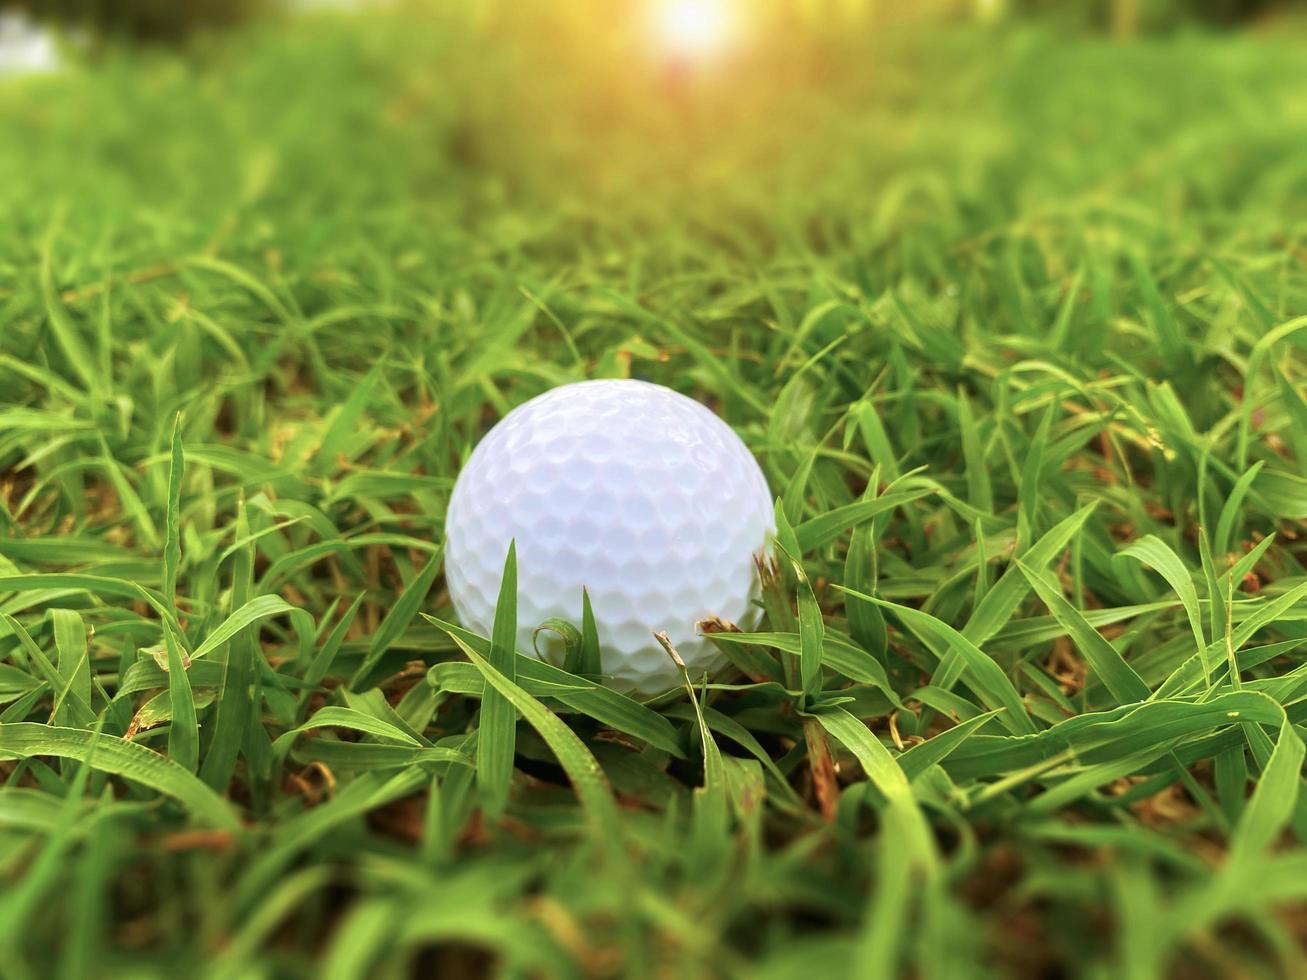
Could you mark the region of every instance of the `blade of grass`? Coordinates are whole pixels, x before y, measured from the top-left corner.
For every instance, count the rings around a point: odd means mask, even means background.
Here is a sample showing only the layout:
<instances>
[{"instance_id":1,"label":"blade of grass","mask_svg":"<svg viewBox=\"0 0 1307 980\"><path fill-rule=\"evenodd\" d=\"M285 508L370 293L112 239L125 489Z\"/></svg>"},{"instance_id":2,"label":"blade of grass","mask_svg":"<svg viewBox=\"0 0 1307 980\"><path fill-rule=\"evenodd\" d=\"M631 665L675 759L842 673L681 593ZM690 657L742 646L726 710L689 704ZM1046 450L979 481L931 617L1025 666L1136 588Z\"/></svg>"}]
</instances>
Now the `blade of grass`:
<instances>
[{"instance_id":1,"label":"blade of grass","mask_svg":"<svg viewBox=\"0 0 1307 980\"><path fill-rule=\"evenodd\" d=\"M571 782L594 835L604 849L612 849L620 839L620 829L615 801L601 767L577 735L537 700L523 691L474 650L455 637L455 641L489 683L515 708L519 711L550 747Z\"/></svg>"},{"instance_id":2,"label":"blade of grass","mask_svg":"<svg viewBox=\"0 0 1307 980\"><path fill-rule=\"evenodd\" d=\"M171 456L166 505L165 538L163 564L163 599L176 606L176 586L181 557L180 508L181 488L184 472L184 458L181 433L181 413L175 417L171 443Z\"/></svg>"},{"instance_id":3,"label":"blade of grass","mask_svg":"<svg viewBox=\"0 0 1307 980\"><path fill-rule=\"evenodd\" d=\"M1083 615L1040 575L1018 560L1017 564L1052 615L1062 624L1093 671L1108 689L1120 705L1146 700L1151 692L1147 685L1114 647L1084 619Z\"/></svg>"},{"instance_id":4,"label":"blade of grass","mask_svg":"<svg viewBox=\"0 0 1307 980\"><path fill-rule=\"evenodd\" d=\"M493 820L502 814L507 805L512 778L516 735L516 710L514 704L493 683L483 692L477 746L477 785L488 817ZM516 685L517 575L515 542L510 542L503 568L502 580L495 611L488 662L507 684Z\"/></svg>"},{"instance_id":5,"label":"blade of grass","mask_svg":"<svg viewBox=\"0 0 1307 980\"><path fill-rule=\"evenodd\" d=\"M189 773L194 773L198 767L199 751L199 735L196 707L184 661L177 640L170 627L165 622L162 629L168 653L169 692L171 712L171 721L168 740L168 756Z\"/></svg>"}]
</instances>

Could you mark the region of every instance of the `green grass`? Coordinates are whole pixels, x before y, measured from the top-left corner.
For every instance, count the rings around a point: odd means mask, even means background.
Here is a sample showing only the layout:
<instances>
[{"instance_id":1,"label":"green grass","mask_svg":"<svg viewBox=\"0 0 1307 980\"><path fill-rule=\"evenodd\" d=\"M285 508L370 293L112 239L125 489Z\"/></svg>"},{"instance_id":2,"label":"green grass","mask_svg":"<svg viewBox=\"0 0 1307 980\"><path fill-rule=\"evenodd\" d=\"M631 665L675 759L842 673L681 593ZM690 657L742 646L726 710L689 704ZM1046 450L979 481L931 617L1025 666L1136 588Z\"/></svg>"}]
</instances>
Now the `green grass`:
<instances>
[{"instance_id":1,"label":"green grass","mask_svg":"<svg viewBox=\"0 0 1307 980\"><path fill-rule=\"evenodd\" d=\"M0 86L0 973L14 977L204 973L216 976L744 976L1295 976L1307 971L1307 796L1300 793L1307 700L1307 74L1301 29L1118 44L1011 27L783 25L757 56L702 77L662 73L617 41L578 40L563 15L496 15L421 14L263 26L200 44L191 57L110 51L64 76ZM663 382L712 404L756 452L780 501L782 560L767 585L761 635L721 639L739 669L688 696L642 705L454 627L440 566L441 517L461 459L496 417L550 385L627 374ZM573 663L593 663L588 629Z\"/></svg>"}]
</instances>

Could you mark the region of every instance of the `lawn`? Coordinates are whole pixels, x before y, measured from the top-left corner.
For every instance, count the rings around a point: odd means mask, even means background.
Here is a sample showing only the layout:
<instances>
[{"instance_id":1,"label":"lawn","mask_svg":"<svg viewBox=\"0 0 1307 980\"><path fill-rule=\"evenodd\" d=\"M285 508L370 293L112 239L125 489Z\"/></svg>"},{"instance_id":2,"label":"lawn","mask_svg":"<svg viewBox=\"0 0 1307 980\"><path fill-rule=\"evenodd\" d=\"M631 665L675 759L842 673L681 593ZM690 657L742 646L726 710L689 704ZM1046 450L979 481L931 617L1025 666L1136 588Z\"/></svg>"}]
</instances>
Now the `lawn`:
<instances>
[{"instance_id":1,"label":"lawn","mask_svg":"<svg viewBox=\"0 0 1307 980\"><path fill-rule=\"evenodd\" d=\"M198 40L186 52L110 47L75 57L64 73L0 82L0 967L3 976L579 976L1264 977L1307 975L1307 794L1301 793L1307 685L1307 27L1289 22L1231 35L1190 31L1123 42L1047 24L776 17L743 53L717 65L667 64L633 38L554 8L487 3L273 21ZM461 461L512 406L569 380L629 376L661 382L708 404L737 430L766 471L787 552L765 584L762 635L718 641L735 666L710 683L641 704L578 676L506 675L461 647L492 648L456 631L441 569L442 519ZM476 770L479 739L515 747L511 786ZM488 681L520 714L480 722Z\"/></svg>"}]
</instances>

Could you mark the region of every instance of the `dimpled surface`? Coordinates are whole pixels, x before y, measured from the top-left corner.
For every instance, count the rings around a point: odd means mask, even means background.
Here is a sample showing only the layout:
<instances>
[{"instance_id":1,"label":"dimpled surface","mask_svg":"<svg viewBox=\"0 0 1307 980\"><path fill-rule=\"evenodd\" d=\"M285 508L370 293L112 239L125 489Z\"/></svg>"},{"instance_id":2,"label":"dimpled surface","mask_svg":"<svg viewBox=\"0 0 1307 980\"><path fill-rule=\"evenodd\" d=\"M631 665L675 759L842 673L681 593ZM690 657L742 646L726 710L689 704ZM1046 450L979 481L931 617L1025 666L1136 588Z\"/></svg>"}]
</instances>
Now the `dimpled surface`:
<instances>
[{"instance_id":1,"label":"dimpled surface","mask_svg":"<svg viewBox=\"0 0 1307 980\"><path fill-rule=\"evenodd\" d=\"M604 672L613 688L643 695L659 694L680 684L679 672L651 634L665 629L696 681L725 662L714 646L696 632L695 623L712 615L748 627L755 618L756 573L753 554L766 548L773 525L771 499L761 468L735 433L706 407L667 388L640 381L599 380L559 386L512 411L482 439L455 484L446 521L446 576L451 598L465 627L489 636L508 543L516 541L518 572L518 649L532 653L535 627L554 616L580 626L583 586L588 589L599 632ZM553 633L542 632L537 645L552 660L557 651L544 643Z\"/></svg>"}]
</instances>

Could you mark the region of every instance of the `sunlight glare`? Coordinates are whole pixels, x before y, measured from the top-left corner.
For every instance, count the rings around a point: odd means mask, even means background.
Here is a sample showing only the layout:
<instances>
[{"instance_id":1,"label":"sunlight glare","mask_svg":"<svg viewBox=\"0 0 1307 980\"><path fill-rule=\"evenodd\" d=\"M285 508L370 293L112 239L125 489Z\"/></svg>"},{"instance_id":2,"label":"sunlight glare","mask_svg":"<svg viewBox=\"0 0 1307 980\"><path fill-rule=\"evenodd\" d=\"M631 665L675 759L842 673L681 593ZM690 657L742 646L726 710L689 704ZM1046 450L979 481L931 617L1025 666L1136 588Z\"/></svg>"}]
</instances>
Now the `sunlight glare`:
<instances>
[{"instance_id":1,"label":"sunlight glare","mask_svg":"<svg viewBox=\"0 0 1307 980\"><path fill-rule=\"evenodd\" d=\"M721 50L729 44L735 27L732 0L659 0L657 15L657 25L663 44L677 55L687 57L702 57Z\"/></svg>"}]
</instances>

